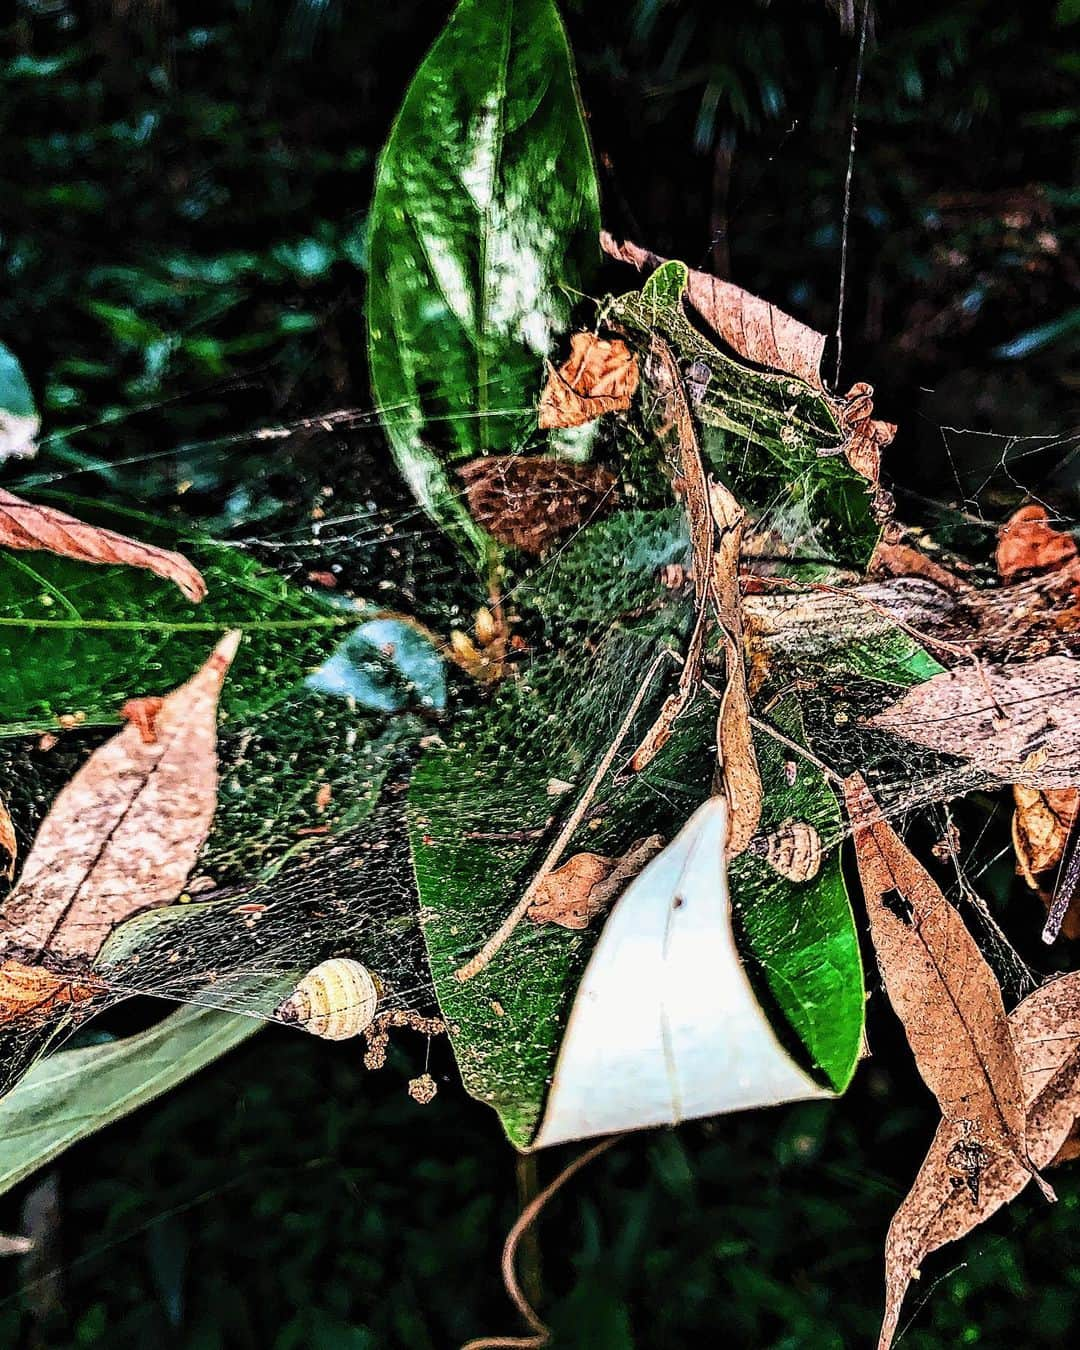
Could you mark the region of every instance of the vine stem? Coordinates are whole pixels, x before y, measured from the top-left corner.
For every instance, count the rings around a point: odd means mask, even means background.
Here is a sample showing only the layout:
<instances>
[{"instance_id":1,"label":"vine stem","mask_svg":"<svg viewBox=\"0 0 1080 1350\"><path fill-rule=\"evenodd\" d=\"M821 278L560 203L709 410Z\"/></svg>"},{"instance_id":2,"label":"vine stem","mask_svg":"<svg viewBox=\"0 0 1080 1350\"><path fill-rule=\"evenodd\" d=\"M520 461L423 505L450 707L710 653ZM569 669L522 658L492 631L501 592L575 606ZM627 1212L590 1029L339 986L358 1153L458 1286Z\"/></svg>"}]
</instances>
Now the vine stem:
<instances>
[{"instance_id":1,"label":"vine stem","mask_svg":"<svg viewBox=\"0 0 1080 1350\"><path fill-rule=\"evenodd\" d=\"M675 654L664 648L653 660L632 701L614 738L587 786L534 876L517 903L497 929L474 956L454 973L456 979L464 984L487 967L526 915L540 886L556 865L582 820L624 742L637 715L651 688L660 666Z\"/></svg>"},{"instance_id":2,"label":"vine stem","mask_svg":"<svg viewBox=\"0 0 1080 1350\"><path fill-rule=\"evenodd\" d=\"M517 1253L523 1237L527 1234L550 1199L579 1172L619 1141L623 1135L614 1135L601 1140L574 1159L525 1206L508 1233L504 1245L501 1265L504 1284L508 1296L523 1319L532 1330L528 1336L502 1336L482 1337L468 1341L460 1350L539 1350L550 1343L551 1333L523 1291L516 1272Z\"/></svg>"}]
</instances>

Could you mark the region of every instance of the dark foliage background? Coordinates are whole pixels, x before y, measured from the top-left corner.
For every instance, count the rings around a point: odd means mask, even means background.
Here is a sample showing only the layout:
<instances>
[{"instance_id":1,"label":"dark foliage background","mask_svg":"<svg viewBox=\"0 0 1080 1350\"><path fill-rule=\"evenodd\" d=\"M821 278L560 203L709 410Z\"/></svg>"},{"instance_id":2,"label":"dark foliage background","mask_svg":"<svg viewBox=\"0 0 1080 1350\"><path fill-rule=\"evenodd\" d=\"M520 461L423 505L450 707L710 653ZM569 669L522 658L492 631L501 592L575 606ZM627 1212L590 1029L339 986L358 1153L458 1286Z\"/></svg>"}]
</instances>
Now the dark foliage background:
<instances>
[{"instance_id":1,"label":"dark foliage background","mask_svg":"<svg viewBox=\"0 0 1080 1350\"><path fill-rule=\"evenodd\" d=\"M342 407L367 408L362 335L366 218L376 154L411 73L450 9L442 0L97 0L19 0L4 30L0 157L0 335L22 358L45 416L46 447L36 465L8 467L4 484L17 490L61 476L72 490L185 508L229 536L258 540L326 495L403 497L374 428L301 432L273 449L241 432ZM42 1279L12 1258L1 1268L0 1337L4 1346L437 1348L513 1324L495 1274L501 1238L515 1211L513 1159L489 1113L464 1097L437 1049L438 1103L423 1111L404 1096L405 1062L369 1077L355 1051L270 1031L180 1092L67 1154L55 1170L61 1215ZM934 523L938 502L967 511L967 546L986 554L995 520L1030 487L1077 515L1077 279L1076 1L890 0L873 6L859 125L842 377L874 380L881 413L902 423L889 463L904 517ZM576 1185L545 1223L544 1274L557 1346L610 1350L686 1347L723 1332L731 1345L834 1348L872 1344L879 1314L881 1246L888 1220L931 1136L934 1117L875 984L871 1001L874 1058L845 1102L741 1117L627 1141ZM844 4L579 0L565 5L603 180L608 226L661 250L716 269L826 328L835 327L843 195L857 40ZM924 1272L929 1298L904 1344L1059 1345L1080 1320L1080 1186L1063 1172L1057 1208L1026 1199ZM1006 859L981 878L1001 914L1033 932L1032 902L1015 889ZM16 1230L25 1193L3 1200L0 1224ZM294 565L318 569L340 560L330 547Z\"/></svg>"}]
</instances>

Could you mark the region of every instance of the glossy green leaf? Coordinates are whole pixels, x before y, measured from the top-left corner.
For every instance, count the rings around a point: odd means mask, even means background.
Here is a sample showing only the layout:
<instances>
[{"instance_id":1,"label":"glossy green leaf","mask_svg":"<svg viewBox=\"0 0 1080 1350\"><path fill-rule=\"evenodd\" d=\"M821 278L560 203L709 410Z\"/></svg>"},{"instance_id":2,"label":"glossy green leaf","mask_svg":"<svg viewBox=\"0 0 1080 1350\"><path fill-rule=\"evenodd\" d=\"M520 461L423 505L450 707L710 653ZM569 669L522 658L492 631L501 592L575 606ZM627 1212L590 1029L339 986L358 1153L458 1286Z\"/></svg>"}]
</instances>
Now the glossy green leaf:
<instances>
[{"instance_id":1,"label":"glossy green leaf","mask_svg":"<svg viewBox=\"0 0 1080 1350\"><path fill-rule=\"evenodd\" d=\"M59 1052L38 1063L15 1090L0 1100L0 1193L10 1189L77 1142L163 1094L258 1031L262 1024L256 1020L193 1006L180 1009L148 1031L119 1040Z\"/></svg>"},{"instance_id":2,"label":"glossy green leaf","mask_svg":"<svg viewBox=\"0 0 1080 1350\"><path fill-rule=\"evenodd\" d=\"M237 627L246 635L221 699L224 717L239 720L275 703L329 655L345 630L361 617L353 610L299 590L240 551L206 541L175 541L153 521L127 516L106 522L142 539L178 547L204 572L210 593L200 605L188 603L173 584L138 569L81 563L42 552L0 552L0 736L55 729L59 718L73 716L89 724L114 722L121 703L136 695L164 693L194 673L222 632Z\"/></svg>"},{"instance_id":3,"label":"glossy green leaf","mask_svg":"<svg viewBox=\"0 0 1080 1350\"><path fill-rule=\"evenodd\" d=\"M822 772L811 762L765 732L755 729L754 740L763 786L762 833L767 833L789 819L803 821L816 828L826 853L816 878L796 883L782 877L764 860L747 851L728 864L734 912L741 923L746 947L760 967L761 976L775 1006L792 1026L813 1066L838 1093L846 1088L856 1067L863 1040L865 997L858 935L842 872L839 846L843 836L843 821L838 803ZM769 722L791 741L806 743L797 703L790 696L770 712Z\"/></svg>"},{"instance_id":4,"label":"glossy green leaf","mask_svg":"<svg viewBox=\"0 0 1080 1350\"><path fill-rule=\"evenodd\" d=\"M423 507L480 561L487 556L491 541L462 508L451 467L478 455L515 449L532 426L543 361L569 318L570 293L581 288L597 252L598 189L566 39L553 0L462 0L412 82L381 159L371 217L368 311L369 349L374 392L398 465Z\"/></svg>"}]
</instances>

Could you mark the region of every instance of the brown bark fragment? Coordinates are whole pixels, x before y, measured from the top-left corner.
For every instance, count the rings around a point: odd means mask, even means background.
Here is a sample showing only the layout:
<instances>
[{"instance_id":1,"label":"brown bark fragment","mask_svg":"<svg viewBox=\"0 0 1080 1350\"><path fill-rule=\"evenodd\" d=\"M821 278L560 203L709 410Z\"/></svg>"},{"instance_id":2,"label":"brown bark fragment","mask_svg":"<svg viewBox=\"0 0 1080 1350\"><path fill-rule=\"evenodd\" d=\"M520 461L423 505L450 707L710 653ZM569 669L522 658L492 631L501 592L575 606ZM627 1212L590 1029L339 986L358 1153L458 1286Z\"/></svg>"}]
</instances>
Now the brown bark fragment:
<instances>
[{"instance_id":1,"label":"brown bark fragment","mask_svg":"<svg viewBox=\"0 0 1080 1350\"><path fill-rule=\"evenodd\" d=\"M471 514L499 543L534 554L542 554L561 536L609 513L618 503L615 476L603 467L545 456L490 456L473 460L458 468Z\"/></svg>"}]
</instances>

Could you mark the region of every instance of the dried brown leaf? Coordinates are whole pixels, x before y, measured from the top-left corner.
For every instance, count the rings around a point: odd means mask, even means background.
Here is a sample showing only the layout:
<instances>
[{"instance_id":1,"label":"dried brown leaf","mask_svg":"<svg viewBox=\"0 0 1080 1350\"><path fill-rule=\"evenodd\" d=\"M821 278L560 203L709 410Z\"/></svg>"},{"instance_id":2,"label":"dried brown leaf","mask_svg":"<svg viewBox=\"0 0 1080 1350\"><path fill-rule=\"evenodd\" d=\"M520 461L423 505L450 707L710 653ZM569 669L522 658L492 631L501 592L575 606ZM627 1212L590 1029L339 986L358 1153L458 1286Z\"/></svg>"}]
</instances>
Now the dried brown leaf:
<instances>
[{"instance_id":1,"label":"dried brown leaf","mask_svg":"<svg viewBox=\"0 0 1080 1350\"><path fill-rule=\"evenodd\" d=\"M206 584L199 571L180 554L142 543L110 530L88 524L54 508L25 501L0 489L0 546L24 550L42 550L86 562L105 564L121 564L145 569L175 583L186 597L193 602L201 601L206 595Z\"/></svg>"},{"instance_id":2,"label":"dried brown leaf","mask_svg":"<svg viewBox=\"0 0 1080 1350\"><path fill-rule=\"evenodd\" d=\"M484 606L476 612L473 623L474 638L462 630L451 630L448 655L465 673L482 685L491 685L503 679L509 671L507 660L511 646L512 638L500 604L493 611Z\"/></svg>"},{"instance_id":3,"label":"dried brown leaf","mask_svg":"<svg viewBox=\"0 0 1080 1350\"><path fill-rule=\"evenodd\" d=\"M1013 787L1015 806L1012 825L1013 843L1017 858L1017 870L1034 890L1041 890L1036 876L1056 869L1062 860L1071 833L1080 815L1080 789L1072 788L1039 790L1017 784ZM1080 936L1080 908L1073 906L1066 914L1062 929L1069 938Z\"/></svg>"},{"instance_id":4,"label":"dried brown leaf","mask_svg":"<svg viewBox=\"0 0 1080 1350\"><path fill-rule=\"evenodd\" d=\"M103 991L103 987L88 976L74 977L56 973L42 966L28 966L13 957L0 962L0 1025L26 1020L44 1020L58 1008L75 1006L92 1000Z\"/></svg>"},{"instance_id":5,"label":"dried brown leaf","mask_svg":"<svg viewBox=\"0 0 1080 1350\"><path fill-rule=\"evenodd\" d=\"M886 1307L878 1350L888 1350L896 1331L904 1296L923 1259L944 1244L961 1238L1018 1195L1032 1178L1030 1170L1005 1154L990 1158L983 1170L973 1172L970 1138L961 1123L942 1121L912 1188L892 1220L886 1243ZM1080 972L1073 972L1047 983L1027 997L1007 1018L1019 1065L1026 1116L1026 1140L1032 1166L1043 1169L1061 1158L1080 1109Z\"/></svg>"},{"instance_id":6,"label":"dried brown leaf","mask_svg":"<svg viewBox=\"0 0 1080 1350\"><path fill-rule=\"evenodd\" d=\"M241 635L228 633L194 677L165 698L156 719L154 740L147 742L132 722L94 753L59 794L39 830L17 884L0 910L0 952L26 957L44 953L62 960L93 958L115 925L137 912L175 900L200 851L214 813L217 794L217 706L221 688Z\"/></svg>"},{"instance_id":7,"label":"dried brown leaf","mask_svg":"<svg viewBox=\"0 0 1080 1350\"><path fill-rule=\"evenodd\" d=\"M923 577L953 595L966 596L973 590L970 584L946 567L929 557L919 549L901 541L884 538L877 545L871 558L868 570L871 575L886 577Z\"/></svg>"},{"instance_id":8,"label":"dried brown leaf","mask_svg":"<svg viewBox=\"0 0 1080 1350\"><path fill-rule=\"evenodd\" d=\"M7 853L9 861L6 873L9 879L14 875L14 868L18 853L18 845L13 822L5 802L0 797L0 847Z\"/></svg>"},{"instance_id":9,"label":"dried brown leaf","mask_svg":"<svg viewBox=\"0 0 1080 1350\"><path fill-rule=\"evenodd\" d=\"M816 389L824 389L820 369L826 337L778 308L732 284L691 268L686 295L701 316L733 350L751 362L797 376ZM619 244L608 232L601 232L601 246L609 256L632 265L639 270L651 272L668 260L628 241Z\"/></svg>"},{"instance_id":10,"label":"dried brown leaf","mask_svg":"<svg viewBox=\"0 0 1080 1350\"><path fill-rule=\"evenodd\" d=\"M548 379L539 402L538 423L541 429L577 427L593 420L605 413L628 410L639 383L638 360L622 339L602 339L593 333L579 332L571 336L571 356L557 369L549 364Z\"/></svg>"},{"instance_id":11,"label":"dried brown leaf","mask_svg":"<svg viewBox=\"0 0 1080 1350\"><path fill-rule=\"evenodd\" d=\"M839 411L839 421L845 436L843 452L851 468L875 486L879 484L882 452L894 439L897 429L896 424L873 419L873 387L864 381L854 384L843 399ZM892 502L888 495L879 490L875 497L875 510L880 519L891 514Z\"/></svg>"},{"instance_id":12,"label":"dried brown leaf","mask_svg":"<svg viewBox=\"0 0 1080 1350\"><path fill-rule=\"evenodd\" d=\"M559 537L607 514L618 504L615 476L601 466L583 464L550 456L511 456L487 456L468 462L456 470L464 485L470 513L499 543L538 555L546 551Z\"/></svg>"},{"instance_id":13,"label":"dried brown leaf","mask_svg":"<svg viewBox=\"0 0 1080 1350\"><path fill-rule=\"evenodd\" d=\"M649 355L650 378L657 395L654 430L664 446L673 471L673 489L683 506L691 542L695 619L676 691L667 698L651 726L629 760L633 772L643 771L669 739L676 720L686 709L701 686L710 602L713 592L713 572L716 526L697 435L674 354L664 341L654 335Z\"/></svg>"},{"instance_id":14,"label":"dried brown leaf","mask_svg":"<svg viewBox=\"0 0 1080 1350\"><path fill-rule=\"evenodd\" d=\"M526 917L535 924L550 923L573 930L582 930L609 906L624 887L663 848L663 840L659 835L636 841L618 860L590 852L576 854L546 876L538 888Z\"/></svg>"},{"instance_id":15,"label":"dried brown leaf","mask_svg":"<svg viewBox=\"0 0 1080 1350\"><path fill-rule=\"evenodd\" d=\"M1046 508L1036 504L1029 504L1017 510L1000 529L995 559L999 575L1006 580L1012 580L1025 573L1060 569L1078 558L1077 544L1071 535L1052 528Z\"/></svg>"},{"instance_id":16,"label":"dried brown leaf","mask_svg":"<svg viewBox=\"0 0 1080 1350\"><path fill-rule=\"evenodd\" d=\"M743 852L757 832L760 823L763 791L750 722L751 707L743 651L743 626L738 571L745 521L745 511L726 487L714 481L709 484L709 501L716 533L712 565L713 602L724 633L727 682L717 723L717 747L721 781L730 812L727 854L731 858Z\"/></svg>"},{"instance_id":17,"label":"dried brown leaf","mask_svg":"<svg viewBox=\"0 0 1080 1350\"><path fill-rule=\"evenodd\" d=\"M1025 1122L1019 1070L997 980L959 916L934 881L887 822L861 776L856 773L845 781L846 804L853 831L856 858L880 970L892 1005L902 1023L921 1075L939 1102L944 1119L963 1128L965 1139L991 1157L1004 1153L1026 1164Z\"/></svg>"},{"instance_id":18,"label":"dried brown leaf","mask_svg":"<svg viewBox=\"0 0 1080 1350\"><path fill-rule=\"evenodd\" d=\"M943 753L955 755L1005 783L1020 783L1035 787L1058 788L1080 785L1080 660L1056 654L1024 664L1000 667L966 666L936 676L908 691L899 701L868 721L868 725Z\"/></svg>"}]
</instances>

